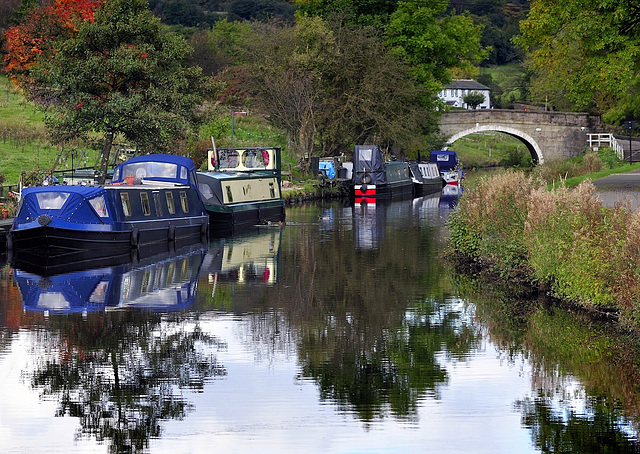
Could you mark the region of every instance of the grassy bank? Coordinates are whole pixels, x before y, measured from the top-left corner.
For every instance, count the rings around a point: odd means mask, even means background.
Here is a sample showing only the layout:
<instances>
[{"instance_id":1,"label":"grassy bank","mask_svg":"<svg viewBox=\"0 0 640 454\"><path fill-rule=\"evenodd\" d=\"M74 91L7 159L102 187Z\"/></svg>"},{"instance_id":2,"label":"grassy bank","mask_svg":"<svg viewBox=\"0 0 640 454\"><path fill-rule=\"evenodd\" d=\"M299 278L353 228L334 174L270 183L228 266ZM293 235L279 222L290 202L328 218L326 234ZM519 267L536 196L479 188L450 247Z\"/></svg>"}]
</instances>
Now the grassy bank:
<instances>
[{"instance_id":1,"label":"grassy bank","mask_svg":"<svg viewBox=\"0 0 640 454\"><path fill-rule=\"evenodd\" d=\"M619 314L622 324L640 328L640 212L633 212L626 206L611 208L603 207L594 195L595 187L589 181L579 184L574 190L564 187L548 190L546 182L534 176L527 176L521 172L506 172L477 181L474 188L466 193L450 220L451 236L451 247L458 258L472 262L491 271L503 280L526 282L562 300L595 311Z\"/></svg>"}]
</instances>

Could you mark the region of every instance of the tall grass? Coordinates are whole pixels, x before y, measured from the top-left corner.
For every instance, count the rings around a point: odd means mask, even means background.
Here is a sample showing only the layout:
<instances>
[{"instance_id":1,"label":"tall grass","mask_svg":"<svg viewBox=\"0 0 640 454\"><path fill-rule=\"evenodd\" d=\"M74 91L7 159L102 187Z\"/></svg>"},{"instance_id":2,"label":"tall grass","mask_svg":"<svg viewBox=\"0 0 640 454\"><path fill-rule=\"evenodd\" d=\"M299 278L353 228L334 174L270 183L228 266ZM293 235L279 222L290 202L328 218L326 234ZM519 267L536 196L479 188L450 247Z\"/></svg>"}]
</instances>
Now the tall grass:
<instances>
[{"instance_id":1,"label":"tall grass","mask_svg":"<svg viewBox=\"0 0 640 454\"><path fill-rule=\"evenodd\" d=\"M481 179L463 198L449 221L451 232L451 247L457 254L491 270L504 279L519 279L551 292L560 299L591 309L620 312L622 322L640 328L640 212L633 213L627 204L612 208L604 207L595 195L595 187L587 180L574 189L563 187L549 191L543 181L535 176L526 176L520 172L507 172Z\"/></svg>"}]
</instances>

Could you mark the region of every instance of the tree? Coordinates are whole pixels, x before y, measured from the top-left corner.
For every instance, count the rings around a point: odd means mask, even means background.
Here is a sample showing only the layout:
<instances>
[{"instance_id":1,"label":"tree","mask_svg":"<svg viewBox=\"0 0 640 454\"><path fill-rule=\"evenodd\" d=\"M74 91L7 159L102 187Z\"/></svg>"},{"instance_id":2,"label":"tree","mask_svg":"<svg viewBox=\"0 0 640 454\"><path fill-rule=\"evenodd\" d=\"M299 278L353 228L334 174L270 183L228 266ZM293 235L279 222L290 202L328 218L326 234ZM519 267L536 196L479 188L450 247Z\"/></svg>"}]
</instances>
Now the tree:
<instances>
[{"instance_id":1,"label":"tree","mask_svg":"<svg viewBox=\"0 0 640 454\"><path fill-rule=\"evenodd\" d=\"M473 75L475 70L475 65L484 59L488 53L487 49L483 49L480 43L481 27L475 25L467 15L444 15L447 7L447 3L436 3L431 6L414 2L400 2L386 29L387 44L398 58L407 63L415 80L426 88L430 96L427 101L432 101L435 94L451 81L451 74L454 69Z\"/></svg>"},{"instance_id":2,"label":"tree","mask_svg":"<svg viewBox=\"0 0 640 454\"><path fill-rule=\"evenodd\" d=\"M5 53L4 58L4 70L15 83L28 91L31 83L30 78L30 70L35 64L37 59L50 59L56 50L55 40L69 38L77 33L79 25L83 22L92 20L95 9L101 5L102 0L49 0L40 5L36 5L29 9L25 5L24 12L20 13L23 18L21 23L8 29L4 36L3 49Z\"/></svg>"},{"instance_id":3,"label":"tree","mask_svg":"<svg viewBox=\"0 0 640 454\"><path fill-rule=\"evenodd\" d=\"M605 118L611 121L618 121L634 111L638 114L640 106L635 106L639 86L634 81L635 73L639 59L637 40L633 36L621 33L625 23L624 9L615 13L615 6L608 9L607 5L628 3L604 0L586 3L575 0L560 3L549 0L537 0L532 2L528 18L521 22L521 34L516 41L527 53L527 67L533 74L530 88L534 101L547 102L562 110L586 111L598 114L606 114Z\"/></svg>"},{"instance_id":4,"label":"tree","mask_svg":"<svg viewBox=\"0 0 640 454\"><path fill-rule=\"evenodd\" d=\"M471 109L475 109L481 104L485 101L485 96L483 93L476 91L471 91L463 96L463 100Z\"/></svg>"},{"instance_id":5,"label":"tree","mask_svg":"<svg viewBox=\"0 0 640 454\"><path fill-rule=\"evenodd\" d=\"M80 24L76 35L56 42L58 49L49 59L39 58L31 71L32 79L39 92L35 98L45 112L45 122L55 141L62 142L91 133L106 133L101 167L102 179L106 174L110 148L114 135L122 134L126 140L147 151L174 151L179 143L193 133L200 120L198 109L212 85L202 76L200 68L187 66L191 50L182 38L164 29L148 9L146 0L110 0L95 12L94 21Z\"/></svg>"},{"instance_id":6,"label":"tree","mask_svg":"<svg viewBox=\"0 0 640 454\"><path fill-rule=\"evenodd\" d=\"M421 105L422 87L416 87L405 66L391 55L384 45L382 38L374 28L343 24L339 21L325 21L318 17L299 18L295 27L275 27L263 28L253 50L253 63L248 70L247 84L272 124L285 130L291 143L301 157L315 155L336 155L352 149L354 144L375 143L383 147L395 146L405 150L418 147L424 138L424 134L435 122L433 113Z\"/></svg>"},{"instance_id":7,"label":"tree","mask_svg":"<svg viewBox=\"0 0 640 454\"><path fill-rule=\"evenodd\" d=\"M318 16L324 19L329 19L339 11L343 15L345 24L354 25L367 25L379 27L383 27L388 23L390 15L396 10L398 4L398 0L293 0L303 15L312 16Z\"/></svg>"}]
</instances>

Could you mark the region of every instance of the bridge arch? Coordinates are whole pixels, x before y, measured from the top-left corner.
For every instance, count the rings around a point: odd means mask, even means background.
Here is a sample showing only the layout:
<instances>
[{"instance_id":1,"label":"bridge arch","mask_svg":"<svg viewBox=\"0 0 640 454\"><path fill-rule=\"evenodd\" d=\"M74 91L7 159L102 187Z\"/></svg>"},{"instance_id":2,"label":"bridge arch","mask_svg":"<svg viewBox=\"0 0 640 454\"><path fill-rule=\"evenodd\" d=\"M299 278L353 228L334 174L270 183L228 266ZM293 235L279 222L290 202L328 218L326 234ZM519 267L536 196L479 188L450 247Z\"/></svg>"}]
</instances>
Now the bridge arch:
<instances>
[{"instance_id":1,"label":"bridge arch","mask_svg":"<svg viewBox=\"0 0 640 454\"><path fill-rule=\"evenodd\" d=\"M536 141L529 135L515 128L497 124L488 124L482 125L476 124L476 126L459 132L455 134L447 140L445 150L457 140L471 134L489 131L494 131L507 134L521 141L528 149L535 163L540 164L544 164L544 157L540 147Z\"/></svg>"}]
</instances>

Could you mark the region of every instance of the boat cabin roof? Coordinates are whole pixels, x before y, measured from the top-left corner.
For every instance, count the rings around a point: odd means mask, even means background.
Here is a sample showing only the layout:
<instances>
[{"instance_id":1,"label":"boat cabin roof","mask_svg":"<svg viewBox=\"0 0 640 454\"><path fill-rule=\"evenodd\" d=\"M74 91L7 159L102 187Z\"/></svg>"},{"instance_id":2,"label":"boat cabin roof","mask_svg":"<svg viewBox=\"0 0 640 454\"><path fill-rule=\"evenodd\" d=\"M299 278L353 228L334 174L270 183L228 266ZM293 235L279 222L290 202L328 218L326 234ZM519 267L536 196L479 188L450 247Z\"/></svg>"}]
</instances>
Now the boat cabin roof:
<instances>
[{"instance_id":1,"label":"boat cabin roof","mask_svg":"<svg viewBox=\"0 0 640 454\"><path fill-rule=\"evenodd\" d=\"M456 152L452 150L437 150L431 152L430 159L430 163L434 163L438 165L440 169L446 171L451 170L456 167L459 162Z\"/></svg>"},{"instance_id":2,"label":"boat cabin roof","mask_svg":"<svg viewBox=\"0 0 640 454\"><path fill-rule=\"evenodd\" d=\"M132 183L133 180L142 180L173 183L188 185L195 187L195 165L191 159L180 156L164 154L153 154L134 157L119 165L114 170L112 183Z\"/></svg>"}]
</instances>

